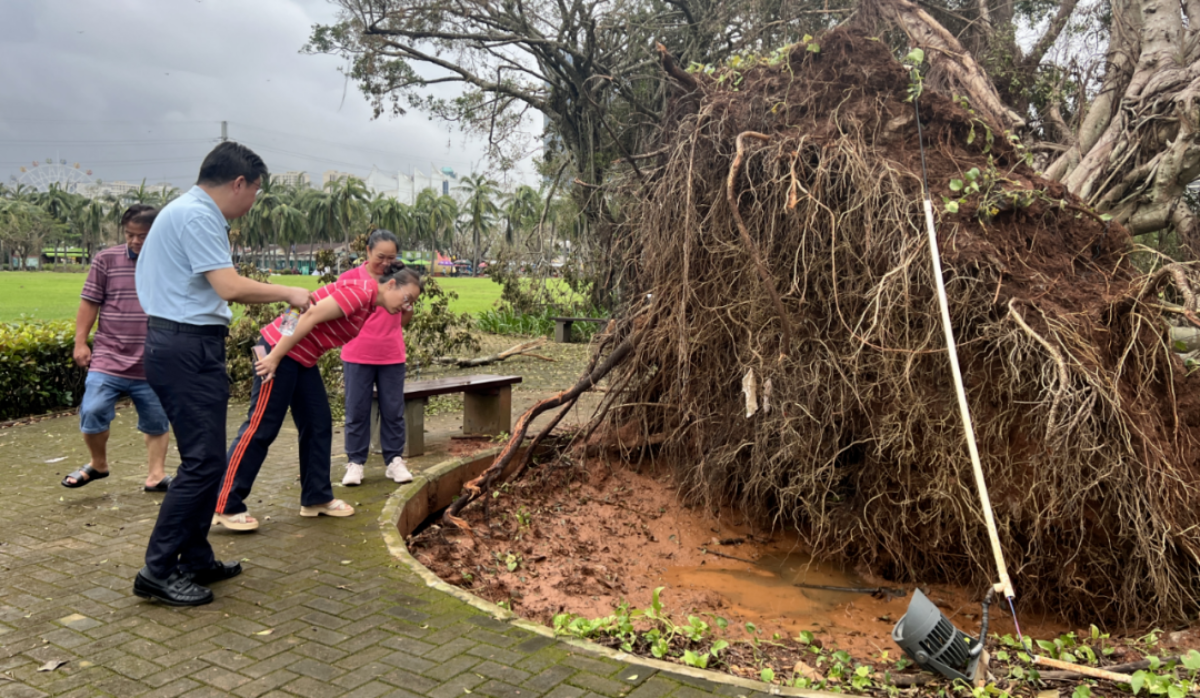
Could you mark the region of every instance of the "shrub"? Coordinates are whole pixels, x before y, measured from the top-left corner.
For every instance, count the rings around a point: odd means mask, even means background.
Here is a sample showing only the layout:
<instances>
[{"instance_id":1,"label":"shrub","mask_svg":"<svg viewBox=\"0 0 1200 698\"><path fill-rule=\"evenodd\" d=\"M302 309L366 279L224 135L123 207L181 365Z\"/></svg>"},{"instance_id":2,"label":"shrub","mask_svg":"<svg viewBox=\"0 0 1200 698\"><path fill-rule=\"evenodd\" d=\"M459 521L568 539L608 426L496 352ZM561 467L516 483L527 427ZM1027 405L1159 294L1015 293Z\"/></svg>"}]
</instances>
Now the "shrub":
<instances>
[{"instance_id":1,"label":"shrub","mask_svg":"<svg viewBox=\"0 0 1200 698\"><path fill-rule=\"evenodd\" d=\"M73 359L74 325L73 321L54 321L50 322L23 322L0 325L0 393L6 397L0 407L0 419L9 419L45 413L78 405L84 390L86 370L76 366Z\"/></svg>"},{"instance_id":2,"label":"shrub","mask_svg":"<svg viewBox=\"0 0 1200 698\"><path fill-rule=\"evenodd\" d=\"M454 291L444 292L433 277L427 275L424 279L424 289L416 304L413 318L405 329L407 360L411 369L430 365L433 359L455 355L459 352L478 352L481 346L470 332L473 320L469 314L455 314L448 309L449 301L458 297Z\"/></svg>"}]
</instances>

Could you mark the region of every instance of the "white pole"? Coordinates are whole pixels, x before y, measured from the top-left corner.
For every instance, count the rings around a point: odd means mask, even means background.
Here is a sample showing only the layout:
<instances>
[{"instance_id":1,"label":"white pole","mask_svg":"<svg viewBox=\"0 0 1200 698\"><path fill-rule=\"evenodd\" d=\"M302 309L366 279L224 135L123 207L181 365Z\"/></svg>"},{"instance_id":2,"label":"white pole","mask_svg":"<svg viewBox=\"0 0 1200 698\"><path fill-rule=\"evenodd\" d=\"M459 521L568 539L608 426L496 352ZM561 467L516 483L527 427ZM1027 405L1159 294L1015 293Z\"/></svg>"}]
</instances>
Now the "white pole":
<instances>
[{"instance_id":1,"label":"white pole","mask_svg":"<svg viewBox=\"0 0 1200 698\"><path fill-rule=\"evenodd\" d=\"M1000 580L995 589L1011 599L1015 596L1003 554L979 454L961 370L958 358L955 338L950 315L934 221L931 199L926 195L923 204L939 302L952 372L977 487Z\"/></svg>"}]
</instances>

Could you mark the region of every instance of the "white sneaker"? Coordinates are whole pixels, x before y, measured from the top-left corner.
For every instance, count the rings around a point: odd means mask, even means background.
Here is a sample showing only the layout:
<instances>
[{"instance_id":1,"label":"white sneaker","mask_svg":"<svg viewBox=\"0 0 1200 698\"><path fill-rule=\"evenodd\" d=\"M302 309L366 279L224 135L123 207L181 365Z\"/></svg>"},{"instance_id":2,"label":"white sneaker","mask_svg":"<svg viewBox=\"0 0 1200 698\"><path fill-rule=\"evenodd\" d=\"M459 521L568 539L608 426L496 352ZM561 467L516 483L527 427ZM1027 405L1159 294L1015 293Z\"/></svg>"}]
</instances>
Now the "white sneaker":
<instances>
[{"instance_id":1,"label":"white sneaker","mask_svg":"<svg viewBox=\"0 0 1200 698\"><path fill-rule=\"evenodd\" d=\"M396 483L401 484L412 482L413 478L412 474L407 468L405 463L402 457L396 456L389 464L384 474Z\"/></svg>"},{"instance_id":2,"label":"white sneaker","mask_svg":"<svg viewBox=\"0 0 1200 698\"><path fill-rule=\"evenodd\" d=\"M348 463L346 467L346 472L342 480L342 486L358 486L362 483L364 465L356 463Z\"/></svg>"}]
</instances>

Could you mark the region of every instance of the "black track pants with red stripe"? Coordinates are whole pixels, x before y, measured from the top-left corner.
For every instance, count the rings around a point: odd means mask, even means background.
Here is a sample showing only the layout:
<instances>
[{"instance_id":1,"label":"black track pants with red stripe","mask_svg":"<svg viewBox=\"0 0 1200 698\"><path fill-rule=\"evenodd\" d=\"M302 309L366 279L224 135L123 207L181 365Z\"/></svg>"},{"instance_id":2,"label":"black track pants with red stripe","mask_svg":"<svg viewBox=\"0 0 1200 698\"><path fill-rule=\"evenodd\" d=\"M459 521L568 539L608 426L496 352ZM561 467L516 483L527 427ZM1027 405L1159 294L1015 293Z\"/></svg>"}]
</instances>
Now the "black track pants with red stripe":
<instances>
[{"instance_id":1,"label":"black track pants with red stripe","mask_svg":"<svg viewBox=\"0 0 1200 698\"><path fill-rule=\"evenodd\" d=\"M272 443L278 434L289 408L299 433L299 464L301 480L301 505L312 506L329 502L334 498L330 481L332 434L332 418L327 396L318 367L308 368L286 356L281 362L272 380L265 382L257 376L253 384L249 412L228 452L227 469L215 510L230 516L247 511L246 500Z\"/></svg>"}]
</instances>

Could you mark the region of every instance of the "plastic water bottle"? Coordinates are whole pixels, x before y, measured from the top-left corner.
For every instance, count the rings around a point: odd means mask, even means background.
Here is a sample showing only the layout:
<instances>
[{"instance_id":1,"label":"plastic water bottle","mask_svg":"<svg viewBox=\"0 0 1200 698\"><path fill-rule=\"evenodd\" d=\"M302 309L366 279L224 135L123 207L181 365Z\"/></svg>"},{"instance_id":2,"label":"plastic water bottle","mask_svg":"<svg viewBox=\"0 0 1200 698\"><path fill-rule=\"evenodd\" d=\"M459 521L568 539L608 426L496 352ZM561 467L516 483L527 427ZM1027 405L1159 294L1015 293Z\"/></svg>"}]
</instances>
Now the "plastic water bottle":
<instances>
[{"instance_id":1,"label":"plastic water bottle","mask_svg":"<svg viewBox=\"0 0 1200 698\"><path fill-rule=\"evenodd\" d=\"M293 308L289 310L286 314L282 316L280 327L280 331L283 336L291 336L298 324L300 313Z\"/></svg>"}]
</instances>

